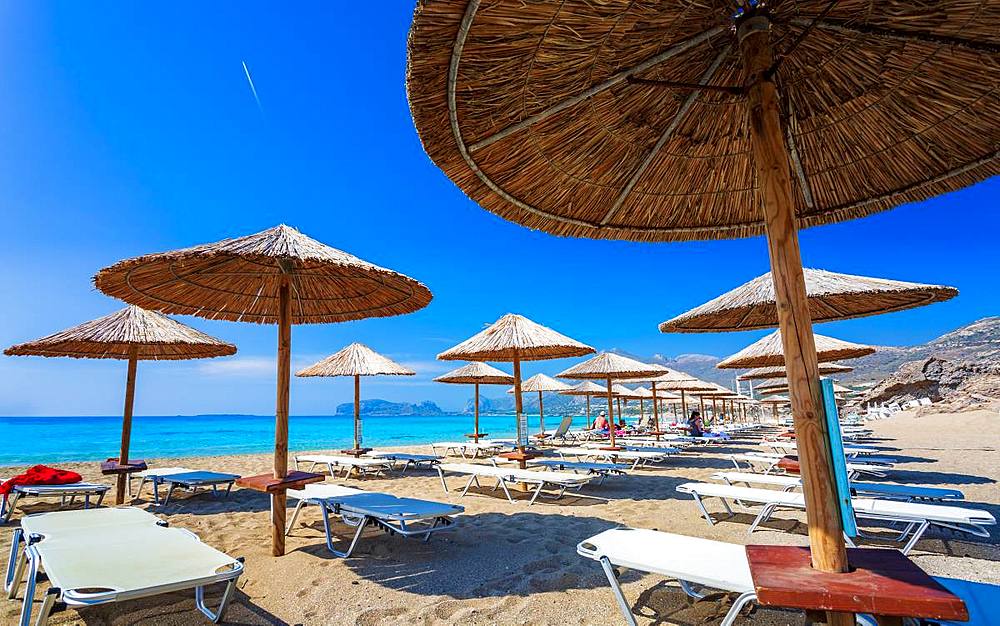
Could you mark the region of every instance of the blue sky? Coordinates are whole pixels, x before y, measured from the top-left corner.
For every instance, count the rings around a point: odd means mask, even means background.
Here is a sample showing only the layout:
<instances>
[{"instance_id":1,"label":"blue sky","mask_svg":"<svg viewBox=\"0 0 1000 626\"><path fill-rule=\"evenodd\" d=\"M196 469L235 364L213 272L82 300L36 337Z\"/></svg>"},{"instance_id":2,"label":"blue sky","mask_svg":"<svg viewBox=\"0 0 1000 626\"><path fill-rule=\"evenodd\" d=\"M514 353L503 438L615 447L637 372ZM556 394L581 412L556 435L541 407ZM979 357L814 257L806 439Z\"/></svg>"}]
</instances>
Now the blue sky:
<instances>
[{"instance_id":1,"label":"blue sky","mask_svg":"<svg viewBox=\"0 0 1000 626\"><path fill-rule=\"evenodd\" d=\"M436 297L427 309L404 317L294 328L294 365L305 365L357 340L419 370L417 378L364 381L367 397L434 401L455 409L470 395L465 387L430 383L429 379L456 365L434 361L434 356L509 311L519 312L600 349L618 348L639 354L730 354L762 334L662 335L656 324L768 270L763 239L652 245L553 238L503 221L472 204L424 155L409 115L404 86L406 38L412 7L406 2L301 3L294 12L263 2L182 4L5 3L0 6L0 72L5 90L0 100L1 182L5 236L0 252L0 292L5 296L0 334L2 346L38 337L112 311L120 304L93 290L90 279L97 270L122 258L255 232L283 221L334 247L413 276L429 286ZM994 179L968 189L866 219L802 232L805 265L843 272L955 285L962 291L954 301L902 313L824 325L821 331L844 339L882 344L916 344L984 316L998 314L996 232L1000 231L1000 180ZM229 360L141 364L137 414L266 413L273 411L275 327L180 319L238 345L241 353ZM125 364L116 362L0 357L0 415L113 414L120 412ZM293 381L292 413L321 415L351 397L347 381L309 379ZM527 364L525 374L560 371L566 361ZM245 61L253 75L262 106L254 102L241 63Z\"/></svg>"}]
</instances>

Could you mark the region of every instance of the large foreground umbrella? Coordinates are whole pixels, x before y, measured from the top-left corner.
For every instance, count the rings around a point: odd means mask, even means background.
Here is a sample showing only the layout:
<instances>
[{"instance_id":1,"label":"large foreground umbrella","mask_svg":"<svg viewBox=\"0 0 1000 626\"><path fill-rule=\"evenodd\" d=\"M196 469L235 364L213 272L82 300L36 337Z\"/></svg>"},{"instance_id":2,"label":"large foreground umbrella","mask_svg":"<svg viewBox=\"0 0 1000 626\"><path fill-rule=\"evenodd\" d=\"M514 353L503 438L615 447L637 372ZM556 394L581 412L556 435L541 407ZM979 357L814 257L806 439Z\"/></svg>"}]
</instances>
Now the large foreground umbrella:
<instances>
[{"instance_id":1,"label":"large foreground umbrella","mask_svg":"<svg viewBox=\"0 0 1000 626\"><path fill-rule=\"evenodd\" d=\"M1000 76L1000 16L991 3L876 2L812 0L773 3L660 1L640 2L420 0L410 33L407 88L415 124L429 156L475 201L506 219L559 235L653 241L730 238L767 234L780 326L783 330L800 448L813 564L820 571L843 572L848 567L826 434L797 228L848 220L957 189L1000 173L1000 110L993 95ZM850 616L831 614L832 626L854 623Z\"/></svg>"},{"instance_id":2,"label":"large foreground umbrella","mask_svg":"<svg viewBox=\"0 0 1000 626\"><path fill-rule=\"evenodd\" d=\"M366 345L359 343L352 343L336 353L297 372L296 377L334 377L349 376L354 378L354 428L353 449L345 452L359 456L368 450L362 449L362 425L360 411L360 376L395 375L414 375L415 372L404 367L386 357L375 352Z\"/></svg>"},{"instance_id":3,"label":"large foreground umbrella","mask_svg":"<svg viewBox=\"0 0 1000 626\"><path fill-rule=\"evenodd\" d=\"M524 381L521 386L521 392L536 392L538 395L540 418L540 429L539 436L544 437L545 433L543 393L548 392L559 392L571 389L571 386L556 380L544 374L539 373ZM514 393L513 387L507 393Z\"/></svg>"},{"instance_id":4,"label":"large foreground umbrella","mask_svg":"<svg viewBox=\"0 0 1000 626\"><path fill-rule=\"evenodd\" d=\"M523 451L527 440L526 424L522 420L522 402L520 365L522 361L542 360L580 356L594 352L592 348L517 314L506 314L490 326L463 342L438 355L437 359L446 360L494 361L513 363L515 406L517 425L518 452L507 457L518 461L522 469L526 467L526 461L532 457Z\"/></svg>"},{"instance_id":5,"label":"large foreground umbrella","mask_svg":"<svg viewBox=\"0 0 1000 626\"><path fill-rule=\"evenodd\" d=\"M907 309L947 300L957 295L959 290L949 286L931 285L837 273L824 270L804 268L803 274L811 319L813 323L862 317ZM660 324L660 330L664 332L721 332L770 328L779 326L774 283L771 274L766 273L702 305Z\"/></svg>"},{"instance_id":6,"label":"large foreground umbrella","mask_svg":"<svg viewBox=\"0 0 1000 626\"><path fill-rule=\"evenodd\" d=\"M474 433L465 435L472 438L474 442L478 442L479 438L487 435L479 432L479 406L480 402L479 389L479 384L511 384L515 381L512 375L481 362L473 362L433 379L437 382L456 384L473 384L475 389L474 394Z\"/></svg>"},{"instance_id":7,"label":"large foreground umbrella","mask_svg":"<svg viewBox=\"0 0 1000 626\"><path fill-rule=\"evenodd\" d=\"M128 360L120 451L115 467L118 472L116 491L116 504L123 504L129 466L129 450L138 360L176 360L217 357L236 354L236 347L155 312L150 312L136 306L129 306L108 315L33 341L12 346L3 351L7 355L33 355L38 356Z\"/></svg>"},{"instance_id":8,"label":"large foreground umbrella","mask_svg":"<svg viewBox=\"0 0 1000 626\"><path fill-rule=\"evenodd\" d=\"M426 287L412 278L367 262L312 239L287 226L281 225L259 233L164 253L151 254L122 261L100 271L94 278L96 287L107 294L148 309L225 320L278 325L276 416L273 474L241 479L242 485L271 493L272 555L284 554L285 490L319 478L306 473L287 473L287 452L291 337L291 324L338 322L411 313L428 305L432 296Z\"/></svg>"},{"instance_id":9,"label":"large foreground umbrella","mask_svg":"<svg viewBox=\"0 0 1000 626\"><path fill-rule=\"evenodd\" d=\"M592 396L602 394L605 390L601 387L590 381L583 381L559 393L566 395L586 396L586 410L587 424L586 428L590 429L592 425L591 418L591 409L590 404Z\"/></svg>"},{"instance_id":10,"label":"large foreground umbrella","mask_svg":"<svg viewBox=\"0 0 1000 626\"><path fill-rule=\"evenodd\" d=\"M582 380L604 380L606 384L606 392L609 418L612 422L609 430L611 447L615 448L615 436L613 400L614 394L612 381L618 379L644 379L663 374L662 366L650 365L613 353L606 352L597 355L558 374L557 377L562 378Z\"/></svg>"},{"instance_id":11,"label":"large foreground umbrella","mask_svg":"<svg viewBox=\"0 0 1000 626\"><path fill-rule=\"evenodd\" d=\"M781 331L775 331L740 351L720 361L715 367L723 369L737 369L776 366L785 366L785 354L783 350ZM815 334L814 343L818 362L824 362L855 358L872 354L877 350L873 347L845 341L822 335Z\"/></svg>"},{"instance_id":12,"label":"large foreground umbrella","mask_svg":"<svg viewBox=\"0 0 1000 626\"><path fill-rule=\"evenodd\" d=\"M736 377L741 381L786 378L787 372L785 368L780 366L754 368ZM846 365L830 362L832 363L820 363L818 367L820 375L825 375L851 372L854 368Z\"/></svg>"}]
</instances>

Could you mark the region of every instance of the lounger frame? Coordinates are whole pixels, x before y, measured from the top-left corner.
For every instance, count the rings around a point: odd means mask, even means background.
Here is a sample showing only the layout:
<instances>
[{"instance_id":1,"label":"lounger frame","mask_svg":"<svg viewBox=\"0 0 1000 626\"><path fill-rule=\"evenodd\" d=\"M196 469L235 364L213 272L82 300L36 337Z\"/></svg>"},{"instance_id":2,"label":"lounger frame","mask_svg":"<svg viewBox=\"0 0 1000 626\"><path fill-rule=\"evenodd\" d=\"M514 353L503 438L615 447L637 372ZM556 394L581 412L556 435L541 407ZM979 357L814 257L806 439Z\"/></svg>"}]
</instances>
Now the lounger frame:
<instances>
[{"instance_id":1,"label":"lounger frame","mask_svg":"<svg viewBox=\"0 0 1000 626\"><path fill-rule=\"evenodd\" d=\"M78 483L80 484L56 485L21 485L15 486L10 495L4 495L0 504L0 522L6 523L10 520L16 508L18 501L25 497L36 497L40 498L53 497L60 497L60 507L64 507L74 504L77 497L82 497L84 501L84 510L93 507L100 507L106 494L110 490L111 486L88 483ZM96 496L96 501L91 505L91 498Z\"/></svg>"},{"instance_id":2,"label":"lounger frame","mask_svg":"<svg viewBox=\"0 0 1000 626\"><path fill-rule=\"evenodd\" d=\"M480 474L468 472L470 478L460 492L460 497L464 497L473 484L480 488L484 487L479 481L480 476L493 478L497 481L492 490L502 489L509 502L513 503L517 502L506 485L519 483L535 486L528 504L532 505L540 498L556 500L561 499L568 489L580 490L587 482L577 481L570 483L562 481L542 478L534 479L519 477L515 474L489 473ZM437 469L442 486L445 492L450 492L443 475L448 471L455 473L468 473L442 469L439 465ZM547 485L551 485L558 491L554 494L543 494L543 488Z\"/></svg>"}]
</instances>

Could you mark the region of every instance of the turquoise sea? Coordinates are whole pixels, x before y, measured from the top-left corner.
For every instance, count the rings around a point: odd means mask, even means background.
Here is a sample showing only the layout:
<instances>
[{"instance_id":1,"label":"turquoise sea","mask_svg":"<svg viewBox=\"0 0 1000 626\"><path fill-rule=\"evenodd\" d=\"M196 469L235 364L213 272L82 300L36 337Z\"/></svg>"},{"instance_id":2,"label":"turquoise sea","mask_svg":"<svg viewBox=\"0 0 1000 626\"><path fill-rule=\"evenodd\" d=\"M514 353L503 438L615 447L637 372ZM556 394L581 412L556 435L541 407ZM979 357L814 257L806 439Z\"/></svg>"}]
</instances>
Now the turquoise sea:
<instances>
[{"instance_id":1,"label":"turquoise sea","mask_svg":"<svg viewBox=\"0 0 1000 626\"><path fill-rule=\"evenodd\" d=\"M238 415L199 415L195 416L137 416L133 419L131 458L152 458L270 452L273 448L274 416ZM6 444L0 448L0 466L99 460L117 456L120 439L121 416L91 417L60 416L56 417L0 417L0 429ZM415 445L448 440L463 440L463 434L472 432L473 417L469 415L445 415L441 416L363 416L364 444L369 447ZM289 427L289 445L291 450L338 449L351 446L353 431L353 416L291 416ZM494 437L513 438L517 429L513 415L480 415L480 430ZM553 431L558 425L562 416L546 415L546 428ZM530 432L538 432L538 419L537 415L528 417ZM578 415L574 420L574 428L585 426L586 418Z\"/></svg>"}]
</instances>

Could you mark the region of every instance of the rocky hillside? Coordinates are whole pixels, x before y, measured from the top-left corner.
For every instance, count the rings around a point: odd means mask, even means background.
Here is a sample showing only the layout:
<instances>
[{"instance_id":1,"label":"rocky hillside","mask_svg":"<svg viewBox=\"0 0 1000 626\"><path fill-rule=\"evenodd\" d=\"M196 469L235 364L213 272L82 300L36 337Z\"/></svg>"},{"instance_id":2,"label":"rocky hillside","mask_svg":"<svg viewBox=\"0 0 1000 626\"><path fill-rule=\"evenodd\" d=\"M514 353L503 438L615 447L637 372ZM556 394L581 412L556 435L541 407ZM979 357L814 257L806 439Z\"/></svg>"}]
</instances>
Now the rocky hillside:
<instances>
[{"instance_id":1,"label":"rocky hillside","mask_svg":"<svg viewBox=\"0 0 1000 626\"><path fill-rule=\"evenodd\" d=\"M360 411L363 416L435 416L445 414L434 402L426 401L419 403L400 403L377 399L370 399L360 401ZM336 415L353 415L354 408L353 403L343 403L336 406Z\"/></svg>"}]
</instances>

